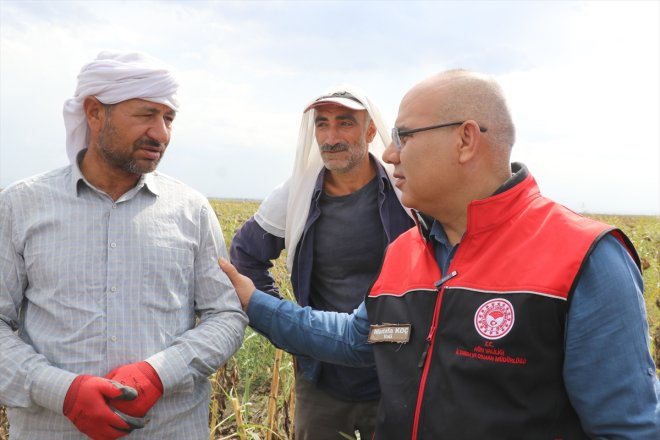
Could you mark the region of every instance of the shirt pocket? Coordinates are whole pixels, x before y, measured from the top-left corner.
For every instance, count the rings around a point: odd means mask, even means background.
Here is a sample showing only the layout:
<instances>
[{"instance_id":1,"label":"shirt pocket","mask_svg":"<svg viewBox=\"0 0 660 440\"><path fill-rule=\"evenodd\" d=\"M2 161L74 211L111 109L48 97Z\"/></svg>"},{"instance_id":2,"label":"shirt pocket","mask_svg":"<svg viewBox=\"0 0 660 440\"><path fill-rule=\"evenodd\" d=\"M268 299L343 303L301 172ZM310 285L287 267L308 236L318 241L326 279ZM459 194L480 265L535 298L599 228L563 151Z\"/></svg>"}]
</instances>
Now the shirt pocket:
<instances>
[{"instance_id":1,"label":"shirt pocket","mask_svg":"<svg viewBox=\"0 0 660 440\"><path fill-rule=\"evenodd\" d=\"M140 295L142 305L155 311L164 312L192 311L193 305L194 281L194 254L192 249L186 249L157 244L145 246L143 257L141 261L142 269L142 295Z\"/></svg>"}]
</instances>

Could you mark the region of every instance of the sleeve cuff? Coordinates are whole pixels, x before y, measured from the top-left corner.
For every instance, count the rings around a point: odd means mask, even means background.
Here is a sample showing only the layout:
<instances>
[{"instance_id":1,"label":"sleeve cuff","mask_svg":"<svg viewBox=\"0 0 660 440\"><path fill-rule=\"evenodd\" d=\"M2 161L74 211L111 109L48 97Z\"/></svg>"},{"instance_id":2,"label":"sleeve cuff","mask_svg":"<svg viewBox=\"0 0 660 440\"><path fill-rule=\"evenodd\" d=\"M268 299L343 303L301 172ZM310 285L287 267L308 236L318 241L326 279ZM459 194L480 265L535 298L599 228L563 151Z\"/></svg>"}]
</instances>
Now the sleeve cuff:
<instances>
[{"instance_id":1,"label":"sleeve cuff","mask_svg":"<svg viewBox=\"0 0 660 440\"><path fill-rule=\"evenodd\" d=\"M273 312L278 306L282 300L272 296L259 290L255 290L248 305L247 312L250 326L259 331L268 334L268 330L272 321Z\"/></svg>"},{"instance_id":2,"label":"sleeve cuff","mask_svg":"<svg viewBox=\"0 0 660 440\"><path fill-rule=\"evenodd\" d=\"M35 374L30 389L31 399L38 405L46 408L58 414L62 414L64 401L68 390L71 384L77 375L73 373L51 366L42 369Z\"/></svg>"},{"instance_id":3,"label":"sleeve cuff","mask_svg":"<svg viewBox=\"0 0 660 440\"><path fill-rule=\"evenodd\" d=\"M188 369L187 363L179 353L175 345L153 355L145 360L156 372L162 383L163 389L163 394L165 395L177 392L187 392L192 393L194 389L194 382L191 374Z\"/></svg>"}]
</instances>

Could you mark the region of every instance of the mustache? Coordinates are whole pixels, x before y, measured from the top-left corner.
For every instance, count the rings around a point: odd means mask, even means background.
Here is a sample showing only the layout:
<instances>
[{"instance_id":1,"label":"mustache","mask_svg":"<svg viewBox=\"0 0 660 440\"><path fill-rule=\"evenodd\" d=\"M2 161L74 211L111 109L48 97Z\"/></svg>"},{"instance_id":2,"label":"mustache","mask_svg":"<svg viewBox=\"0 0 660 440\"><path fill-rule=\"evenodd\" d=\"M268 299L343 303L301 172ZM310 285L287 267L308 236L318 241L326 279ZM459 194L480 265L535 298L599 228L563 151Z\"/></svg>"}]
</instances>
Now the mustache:
<instances>
[{"instance_id":1,"label":"mustache","mask_svg":"<svg viewBox=\"0 0 660 440\"><path fill-rule=\"evenodd\" d=\"M320 146L320 151L323 152L333 152L346 151L349 149L349 145L345 143L338 143L334 144L324 144Z\"/></svg>"},{"instance_id":2,"label":"mustache","mask_svg":"<svg viewBox=\"0 0 660 440\"><path fill-rule=\"evenodd\" d=\"M139 149L145 146L156 147L154 148L164 149L165 145L153 139L146 137L148 138L144 138L140 139L134 143L134 149Z\"/></svg>"}]
</instances>

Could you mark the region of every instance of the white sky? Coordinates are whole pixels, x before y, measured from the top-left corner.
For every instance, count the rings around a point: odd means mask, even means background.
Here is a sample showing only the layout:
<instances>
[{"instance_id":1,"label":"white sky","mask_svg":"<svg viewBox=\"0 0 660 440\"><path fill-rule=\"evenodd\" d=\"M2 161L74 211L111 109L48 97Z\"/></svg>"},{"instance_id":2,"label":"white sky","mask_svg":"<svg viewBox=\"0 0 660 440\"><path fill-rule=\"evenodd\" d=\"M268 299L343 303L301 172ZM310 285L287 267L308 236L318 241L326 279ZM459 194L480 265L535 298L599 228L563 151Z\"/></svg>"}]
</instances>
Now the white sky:
<instances>
[{"instance_id":1,"label":"white sky","mask_svg":"<svg viewBox=\"0 0 660 440\"><path fill-rule=\"evenodd\" d=\"M519 134L513 159L527 164L545 194L579 212L660 215L660 2L656 1L425 1L79 1L26 1L0 0L0 185L67 164L61 104L73 94L79 69L104 49L141 50L176 66L182 85L179 91L183 106L175 122L173 138L159 169L193 186L209 197L249 198L260 199L288 176L292 165L302 109L310 99L337 83L353 83L366 91L391 124L395 119L401 97L413 84L442 69L462 67L496 75L508 95Z\"/></svg>"}]
</instances>

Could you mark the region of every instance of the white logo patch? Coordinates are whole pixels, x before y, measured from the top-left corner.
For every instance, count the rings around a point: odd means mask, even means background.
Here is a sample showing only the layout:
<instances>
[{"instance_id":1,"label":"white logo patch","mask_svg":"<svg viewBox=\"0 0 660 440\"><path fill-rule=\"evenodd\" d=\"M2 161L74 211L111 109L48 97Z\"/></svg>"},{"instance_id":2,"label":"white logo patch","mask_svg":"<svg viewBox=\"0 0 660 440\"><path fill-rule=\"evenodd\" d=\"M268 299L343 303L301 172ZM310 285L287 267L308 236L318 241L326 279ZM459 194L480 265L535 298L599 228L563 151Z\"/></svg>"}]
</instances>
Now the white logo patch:
<instances>
[{"instance_id":1,"label":"white logo patch","mask_svg":"<svg viewBox=\"0 0 660 440\"><path fill-rule=\"evenodd\" d=\"M499 339L507 335L512 328L515 320L514 310L512 304L508 301L501 298L490 300L482 304L477 310L474 317L474 325L479 334L485 338L491 340Z\"/></svg>"}]
</instances>

